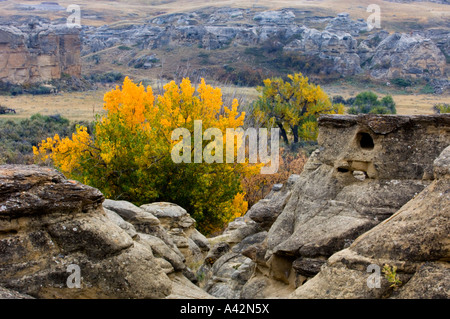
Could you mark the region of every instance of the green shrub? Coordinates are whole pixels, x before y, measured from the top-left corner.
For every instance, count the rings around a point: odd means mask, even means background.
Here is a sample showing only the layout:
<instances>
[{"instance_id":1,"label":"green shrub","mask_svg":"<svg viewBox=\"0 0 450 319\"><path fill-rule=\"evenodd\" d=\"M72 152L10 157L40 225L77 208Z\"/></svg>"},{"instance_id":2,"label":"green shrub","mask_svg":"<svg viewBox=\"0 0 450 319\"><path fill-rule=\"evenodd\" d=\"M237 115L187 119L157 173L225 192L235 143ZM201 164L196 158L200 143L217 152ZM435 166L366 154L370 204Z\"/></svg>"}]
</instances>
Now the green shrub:
<instances>
[{"instance_id":1,"label":"green shrub","mask_svg":"<svg viewBox=\"0 0 450 319\"><path fill-rule=\"evenodd\" d=\"M444 103L438 103L433 106L434 111L438 114L450 113L450 104Z\"/></svg>"},{"instance_id":2,"label":"green shrub","mask_svg":"<svg viewBox=\"0 0 450 319\"><path fill-rule=\"evenodd\" d=\"M5 120L0 120L0 163L5 164L33 164L33 146L37 146L40 142L50 136L57 134L61 137L69 136L76 131L76 124L88 125L87 128L91 127L90 123L82 122L72 123L67 119L59 115L45 116L39 114L35 114L30 118L19 121Z\"/></svg>"},{"instance_id":3,"label":"green shrub","mask_svg":"<svg viewBox=\"0 0 450 319\"><path fill-rule=\"evenodd\" d=\"M400 87L404 88L409 87L413 84L411 80L407 79L400 78L396 78L391 80L391 83L399 87Z\"/></svg>"},{"instance_id":4,"label":"green shrub","mask_svg":"<svg viewBox=\"0 0 450 319\"><path fill-rule=\"evenodd\" d=\"M100 73L95 73L88 76L87 79L93 82L100 83L114 83L123 81L125 77L122 73L113 71L112 72Z\"/></svg>"},{"instance_id":5,"label":"green shrub","mask_svg":"<svg viewBox=\"0 0 450 319\"><path fill-rule=\"evenodd\" d=\"M350 114L396 114L396 105L392 97L393 96L388 95L379 100L377 95L373 92L367 91L361 93L357 95L347 112Z\"/></svg>"},{"instance_id":6,"label":"green shrub","mask_svg":"<svg viewBox=\"0 0 450 319\"><path fill-rule=\"evenodd\" d=\"M420 91L421 94L433 94L435 93L435 89L429 84L427 84L421 88Z\"/></svg>"},{"instance_id":7,"label":"green shrub","mask_svg":"<svg viewBox=\"0 0 450 319\"><path fill-rule=\"evenodd\" d=\"M22 86L10 83L11 82L4 81L0 81L0 95L10 95L14 96L19 95L24 93L23 88Z\"/></svg>"}]
</instances>

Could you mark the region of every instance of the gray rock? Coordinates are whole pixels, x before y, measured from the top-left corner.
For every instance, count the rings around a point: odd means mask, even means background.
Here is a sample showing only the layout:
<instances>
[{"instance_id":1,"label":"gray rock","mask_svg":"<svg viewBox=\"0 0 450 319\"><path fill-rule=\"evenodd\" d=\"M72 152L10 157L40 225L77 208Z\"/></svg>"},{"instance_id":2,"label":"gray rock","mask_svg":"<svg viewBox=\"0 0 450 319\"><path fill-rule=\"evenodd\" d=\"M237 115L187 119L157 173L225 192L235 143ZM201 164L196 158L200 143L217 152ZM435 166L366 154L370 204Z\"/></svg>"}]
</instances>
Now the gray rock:
<instances>
[{"instance_id":1,"label":"gray rock","mask_svg":"<svg viewBox=\"0 0 450 319\"><path fill-rule=\"evenodd\" d=\"M450 198L448 192L450 185L449 176L440 174L437 169L436 179L425 189L400 209L390 218L356 239L350 247L336 253L330 257L318 275L296 290L292 297L297 298L385 298L389 297L398 298L446 298L450 296L448 286L450 247L447 239L450 232L449 212ZM385 265L397 267L397 273L401 282L395 290L391 287L391 283L382 275L379 288L374 288L367 284L369 278L368 265L375 265L381 269ZM440 166L449 164L448 154L450 147L447 147L435 162Z\"/></svg>"},{"instance_id":2,"label":"gray rock","mask_svg":"<svg viewBox=\"0 0 450 319\"><path fill-rule=\"evenodd\" d=\"M17 293L19 292L14 291L1 287L0 288L0 299L34 299L33 297L23 294Z\"/></svg>"},{"instance_id":3,"label":"gray rock","mask_svg":"<svg viewBox=\"0 0 450 319\"><path fill-rule=\"evenodd\" d=\"M152 214L144 210L129 202L125 201L117 201L106 199L103 204L104 207L118 214L125 220L129 222L138 227L143 227L147 226L151 227L160 225L160 221Z\"/></svg>"},{"instance_id":4,"label":"gray rock","mask_svg":"<svg viewBox=\"0 0 450 319\"><path fill-rule=\"evenodd\" d=\"M173 266L174 270L179 271L183 270L186 266L184 263L184 256L178 251L173 250L173 247L169 247L164 241L157 237L148 234L144 234L140 233L139 236L139 242L145 246L151 248L155 257L163 258L169 262Z\"/></svg>"},{"instance_id":5,"label":"gray rock","mask_svg":"<svg viewBox=\"0 0 450 319\"><path fill-rule=\"evenodd\" d=\"M446 64L444 55L434 42L429 39L424 38L418 35L411 35L395 33L385 38L377 47L370 63L371 75L375 78L380 79L407 78L412 76L419 77L426 71L428 78L437 78L442 77L445 71ZM418 64L422 67L417 68Z\"/></svg>"},{"instance_id":6,"label":"gray rock","mask_svg":"<svg viewBox=\"0 0 450 319\"><path fill-rule=\"evenodd\" d=\"M213 246L209 252L205 259L205 263L211 265L213 265L218 259L229 251L230 251L230 245L224 242L220 242Z\"/></svg>"},{"instance_id":7,"label":"gray rock","mask_svg":"<svg viewBox=\"0 0 450 319\"><path fill-rule=\"evenodd\" d=\"M108 218L121 228L126 231L128 235L134 239L136 239L138 235L136 231L136 230L132 224L127 222L119 215L113 211L104 208L104 210Z\"/></svg>"},{"instance_id":8,"label":"gray rock","mask_svg":"<svg viewBox=\"0 0 450 319\"><path fill-rule=\"evenodd\" d=\"M450 141L448 134L443 136L439 133L441 129L450 126L450 116L410 116L367 116L324 116L319 121L320 132L319 136L320 152L316 152L311 160L316 164L318 160L322 165L307 165L297 182L288 203L268 232L266 260L270 269L281 269L277 272L280 280L292 282L291 271L288 266L296 259L314 259L325 260L336 252L349 246L356 238L391 216L399 209L425 188L433 177L433 161ZM366 148L361 142L361 134L369 134L375 143L372 148ZM366 172L368 178L362 181L352 176L354 170ZM287 271L283 278L283 271Z\"/></svg>"}]
</instances>

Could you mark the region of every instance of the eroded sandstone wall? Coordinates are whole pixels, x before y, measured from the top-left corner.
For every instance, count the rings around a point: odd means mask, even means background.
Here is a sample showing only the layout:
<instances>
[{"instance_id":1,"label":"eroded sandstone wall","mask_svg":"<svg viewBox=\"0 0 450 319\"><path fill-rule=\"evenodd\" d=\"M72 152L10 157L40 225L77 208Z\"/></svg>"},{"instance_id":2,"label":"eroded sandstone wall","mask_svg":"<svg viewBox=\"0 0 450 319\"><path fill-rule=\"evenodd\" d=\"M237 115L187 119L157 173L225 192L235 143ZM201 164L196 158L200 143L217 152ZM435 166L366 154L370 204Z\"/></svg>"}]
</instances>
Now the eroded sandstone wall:
<instances>
[{"instance_id":1,"label":"eroded sandstone wall","mask_svg":"<svg viewBox=\"0 0 450 319\"><path fill-rule=\"evenodd\" d=\"M81 77L81 62L80 58L81 44L79 30L75 28L70 28L63 26L39 25L27 25L29 26L19 28L12 26L0 26L0 81L7 81L16 84L33 83L59 79L64 75L77 77Z\"/></svg>"}]
</instances>

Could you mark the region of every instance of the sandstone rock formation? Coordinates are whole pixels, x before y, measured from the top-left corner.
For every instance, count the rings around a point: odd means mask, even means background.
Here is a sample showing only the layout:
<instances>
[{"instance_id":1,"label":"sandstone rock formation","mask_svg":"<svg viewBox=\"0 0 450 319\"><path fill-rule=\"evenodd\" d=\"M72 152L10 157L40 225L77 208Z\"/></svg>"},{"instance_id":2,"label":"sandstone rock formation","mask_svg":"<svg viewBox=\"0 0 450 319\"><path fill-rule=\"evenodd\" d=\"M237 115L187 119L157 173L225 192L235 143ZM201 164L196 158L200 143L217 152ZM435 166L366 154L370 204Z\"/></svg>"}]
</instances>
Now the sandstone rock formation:
<instances>
[{"instance_id":1,"label":"sandstone rock formation","mask_svg":"<svg viewBox=\"0 0 450 319\"><path fill-rule=\"evenodd\" d=\"M422 78L426 72L426 76L433 78L438 78L443 77L446 66L446 60L444 54L441 52L433 41L417 35L413 36L395 33L387 37L376 47L374 55L371 58L370 66L371 74L374 78L382 78L386 79L399 78L406 78L410 77L417 78Z\"/></svg>"},{"instance_id":2,"label":"sandstone rock formation","mask_svg":"<svg viewBox=\"0 0 450 319\"><path fill-rule=\"evenodd\" d=\"M237 236L223 235L217 239L235 246L214 263L206 288L212 295L240 298L286 297L298 287L299 296L325 296L327 290L325 283L349 262L351 251L342 256L340 251L351 246L355 239L389 218L416 196L426 189L432 191L436 172L448 164L440 164L446 152L432 166L434 161L450 143L450 116L388 116L363 115L359 116L324 116L319 119L319 150L314 153L306 164L304 172L296 178L285 204L281 206L282 211L273 223L265 228L251 220L251 216L264 216L264 209L259 209L272 201L266 200L253 208L261 211L257 214L251 210L242 221L236 221L229 226L237 228L243 235ZM435 221L441 225L436 245L445 245L446 239L442 235L448 227L448 210L445 204L438 204L431 199L445 195L444 184L430 196L429 204L424 204L431 214L442 214L447 217ZM364 295L358 286L353 286L354 292L338 294L338 288L345 292L345 281L336 281L331 297L355 296L359 293L364 297L375 297L375 295ZM300 295L302 285L311 278L317 283L320 277L322 286L315 285L314 293ZM445 277L445 267L439 264L439 270L428 268L421 270L429 276ZM392 249L392 259L403 248L406 255L413 249L401 245L399 239ZM408 228L410 238L416 242L421 240L420 233ZM339 267L330 266L323 271L324 264L335 265L336 256L341 256ZM432 233L435 228L424 220L421 227L426 228ZM417 225L421 219L412 218L412 224ZM420 260L434 262L433 258L424 257ZM438 248L438 254L446 254L445 249ZM399 262L381 258L398 266ZM417 285L424 284L424 280L418 278ZM355 260L355 269L362 269ZM240 265L244 265L244 271L239 272ZM372 252L366 256L373 257ZM243 256L250 258L248 262Z\"/></svg>"},{"instance_id":3,"label":"sandstone rock formation","mask_svg":"<svg viewBox=\"0 0 450 319\"><path fill-rule=\"evenodd\" d=\"M55 170L34 166L0 166L0 286L40 298L163 298L171 293L171 282L157 262L151 251L143 245L133 241L129 235L107 217L102 208L103 195L95 189L67 179ZM79 266L81 276L81 288L72 290L67 283L70 273L67 268L71 265Z\"/></svg>"},{"instance_id":4,"label":"sandstone rock formation","mask_svg":"<svg viewBox=\"0 0 450 319\"><path fill-rule=\"evenodd\" d=\"M288 283L297 285L303 280L318 272L319 268L332 254L349 246L356 238L393 214L427 186L433 178L433 161L450 142L450 116L324 116L319 120L320 130L319 139L320 149L311 157L300 179L296 184L290 200L281 214L269 231L267 245L266 259L272 276Z\"/></svg>"},{"instance_id":5,"label":"sandstone rock formation","mask_svg":"<svg viewBox=\"0 0 450 319\"><path fill-rule=\"evenodd\" d=\"M55 170L34 166L0 166L0 298L233 298L449 298L450 223L449 198L450 164L450 114L425 116L373 115L326 115L319 119L319 149L311 155L301 175L292 175L284 185L275 185L269 195L250 209L247 214L233 221L222 235L207 239L195 230L195 222L183 208L170 203L152 203L138 207L126 201L105 200L98 190L67 179ZM81 287L77 289L68 288L69 265L79 266L81 271ZM395 267L400 283L389 282L381 271L385 265Z\"/></svg>"},{"instance_id":6,"label":"sandstone rock formation","mask_svg":"<svg viewBox=\"0 0 450 319\"><path fill-rule=\"evenodd\" d=\"M219 298L237 299L244 298L253 298L258 297L245 292L245 286L254 274L257 262L265 264L264 257L264 252L261 257L261 252L265 247L264 243L267 238L267 231L275 221L283 210L291 195L291 192L299 176L293 174L284 185L278 184L274 186L272 191L262 200L257 203L247 212L245 216L238 218L228 225L228 227L222 235L211 239L215 244L207 256L203 265L198 271L198 277L202 279L201 284L208 293Z\"/></svg>"},{"instance_id":7,"label":"sandstone rock formation","mask_svg":"<svg viewBox=\"0 0 450 319\"><path fill-rule=\"evenodd\" d=\"M173 204L161 203L146 206L155 208L156 212L169 215L162 222L152 214L128 202L107 200L103 209L104 197L98 190L67 179L53 169L35 166L0 166L0 296L7 298L20 298L30 296L40 298L213 298L193 283L197 278L185 264L186 258L193 258L193 254L198 252L202 261L208 249L208 241L193 228L194 220L181 208ZM79 268L81 286L73 288L69 284L73 264ZM166 224L180 230L174 235L169 232L170 228L165 229ZM181 251L186 246L191 247L186 257ZM181 230L185 231L191 236L182 238ZM22 296L16 293L27 294Z\"/></svg>"},{"instance_id":8,"label":"sandstone rock formation","mask_svg":"<svg viewBox=\"0 0 450 319\"><path fill-rule=\"evenodd\" d=\"M450 147L447 147L434 162L434 180L428 187L409 202L390 218L358 238L350 247L331 256L317 276L295 291L291 297L296 298L384 298L388 297L397 298L416 299L433 298L446 299L450 298L450 209ZM378 271L385 265L396 267L401 284L391 288L391 283L379 272L380 277L378 286L370 282L372 270L368 269L371 265L377 267Z\"/></svg>"},{"instance_id":9,"label":"sandstone rock formation","mask_svg":"<svg viewBox=\"0 0 450 319\"><path fill-rule=\"evenodd\" d=\"M0 26L0 81L7 81L16 84L43 82L55 79L60 79L62 75L71 76L79 78L81 75L81 46L80 31L76 28L70 28L63 25L59 26L42 23L36 21L27 25L15 26Z\"/></svg>"},{"instance_id":10,"label":"sandstone rock formation","mask_svg":"<svg viewBox=\"0 0 450 319\"><path fill-rule=\"evenodd\" d=\"M156 203L148 204L138 207L126 201L121 201L105 200L103 207L116 213L128 223L121 227L127 229L131 228L127 225L132 225L132 233L136 232L136 240L151 249L164 269L167 274L180 271L192 281L196 282L197 280L191 268L197 268L201 265L209 250L210 246L208 240L195 229L195 221L184 209L177 205L169 203Z\"/></svg>"}]
</instances>

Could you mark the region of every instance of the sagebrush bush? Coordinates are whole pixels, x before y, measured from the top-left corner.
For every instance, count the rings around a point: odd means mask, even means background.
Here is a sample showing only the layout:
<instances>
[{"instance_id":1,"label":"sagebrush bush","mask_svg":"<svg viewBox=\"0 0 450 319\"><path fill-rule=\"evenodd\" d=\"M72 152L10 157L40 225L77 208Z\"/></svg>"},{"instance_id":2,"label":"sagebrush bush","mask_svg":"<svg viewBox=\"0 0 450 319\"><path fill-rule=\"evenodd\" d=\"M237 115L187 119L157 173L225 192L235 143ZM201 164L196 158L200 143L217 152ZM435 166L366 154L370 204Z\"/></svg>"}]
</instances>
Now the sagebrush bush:
<instances>
[{"instance_id":1,"label":"sagebrush bush","mask_svg":"<svg viewBox=\"0 0 450 319\"><path fill-rule=\"evenodd\" d=\"M41 142L49 136L53 136L57 134L61 136L68 136L75 132L75 128L77 124L83 124L90 127L90 124L85 122L71 123L68 119L64 118L59 115L47 116L36 114L30 118L19 121L7 120L0 120L0 163L5 164L33 164L33 146L37 146Z\"/></svg>"}]
</instances>

